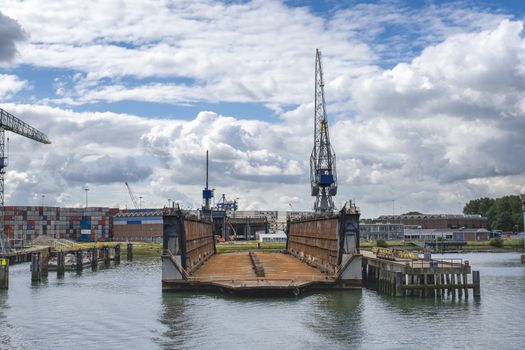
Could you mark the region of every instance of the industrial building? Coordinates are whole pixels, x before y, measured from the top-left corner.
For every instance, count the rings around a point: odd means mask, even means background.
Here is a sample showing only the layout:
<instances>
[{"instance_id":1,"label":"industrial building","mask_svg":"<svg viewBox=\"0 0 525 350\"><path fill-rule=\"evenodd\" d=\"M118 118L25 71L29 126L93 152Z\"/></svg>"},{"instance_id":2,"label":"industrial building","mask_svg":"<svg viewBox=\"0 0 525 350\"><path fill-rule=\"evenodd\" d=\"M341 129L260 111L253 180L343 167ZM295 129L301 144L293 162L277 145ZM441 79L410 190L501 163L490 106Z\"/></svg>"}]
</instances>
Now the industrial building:
<instances>
[{"instance_id":1,"label":"industrial building","mask_svg":"<svg viewBox=\"0 0 525 350\"><path fill-rule=\"evenodd\" d=\"M261 243L286 243L287 241L287 236L284 232L280 231L282 232L273 233L269 234L263 233L258 234L258 241Z\"/></svg>"},{"instance_id":2,"label":"industrial building","mask_svg":"<svg viewBox=\"0 0 525 350\"><path fill-rule=\"evenodd\" d=\"M385 215L373 220L376 222L395 224L400 224L420 227L423 229L449 229L472 228L477 228L475 229L483 228L487 229L489 225L488 219L479 215L466 215L444 214L421 214L419 215Z\"/></svg>"},{"instance_id":3,"label":"industrial building","mask_svg":"<svg viewBox=\"0 0 525 350\"><path fill-rule=\"evenodd\" d=\"M376 240L380 239L387 240L404 240L404 225L400 224L370 223L360 223L360 235L362 239L367 240Z\"/></svg>"},{"instance_id":4,"label":"industrial building","mask_svg":"<svg viewBox=\"0 0 525 350\"><path fill-rule=\"evenodd\" d=\"M161 241L163 233L163 214L161 210L139 210L125 213L118 213L113 218L113 239L116 241Z\"/></svg>"},{"instance_id":5,"label":"industrial building","mask_svg":"<svg viewBox=\"0 0 525 350\"><path fill-rule=\"evenodd\" d=\"M489 240L492 236L492 232L484 228L478 229L433 229L411 228L405 228L404 233L405 240L415 240L432 241L437 239L459 241L478 241Z\"/></svg>"}]
</instances>

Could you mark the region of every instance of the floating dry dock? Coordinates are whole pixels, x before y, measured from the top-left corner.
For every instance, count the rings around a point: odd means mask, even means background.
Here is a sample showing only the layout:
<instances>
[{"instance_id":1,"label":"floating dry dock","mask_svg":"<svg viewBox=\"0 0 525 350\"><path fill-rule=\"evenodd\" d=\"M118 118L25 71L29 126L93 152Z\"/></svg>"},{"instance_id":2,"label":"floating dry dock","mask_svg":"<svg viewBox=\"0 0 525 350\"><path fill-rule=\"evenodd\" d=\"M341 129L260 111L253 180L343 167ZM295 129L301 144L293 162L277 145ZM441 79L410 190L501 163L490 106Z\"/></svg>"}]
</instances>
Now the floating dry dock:
<instances>
[{"instance_id":1,"label":"floating dry dock","mask_svg":"<svg viewBox=\"0 0 525 350\"><path fill-rule=\"evenodd\" d=\"M211 222L205 219L190 216L179 211L164 215L164 234L162 263L162 286L164 291L204 290L248 294L275 294L292 293L296 295L306 290L323 289L361 288L361 256L358 252L359 236L358 226L359 214L353 207L333 215L315 216L288 221L289 238L286 253L258 253L254 252L215 254L215 249Z\"/></svg>"},{"instance_id":2,"label":"floating dry dock","mask_svg":"<svg viewBox=\"0 0 525 350\"><path fill-rule=\"evenodd\" d=\"M248 252L216 254L211 221L187 215L180 211L165 214L162 265L162 287L164 291L218 291L227 293L256 294L270 295L292 293L297 295L307 290L360 288L363 284L383 294L394 296L468 296L470 288L476 298L480 293L479 271L473 271L470 282L471 268L467 261L456 259L433 260L393 258L386 258L367 251L359 252L359 212L351 207L333 215L315 215L288 221L288 237L286 251L279 253Z\"/></svg>"}]
</instances>

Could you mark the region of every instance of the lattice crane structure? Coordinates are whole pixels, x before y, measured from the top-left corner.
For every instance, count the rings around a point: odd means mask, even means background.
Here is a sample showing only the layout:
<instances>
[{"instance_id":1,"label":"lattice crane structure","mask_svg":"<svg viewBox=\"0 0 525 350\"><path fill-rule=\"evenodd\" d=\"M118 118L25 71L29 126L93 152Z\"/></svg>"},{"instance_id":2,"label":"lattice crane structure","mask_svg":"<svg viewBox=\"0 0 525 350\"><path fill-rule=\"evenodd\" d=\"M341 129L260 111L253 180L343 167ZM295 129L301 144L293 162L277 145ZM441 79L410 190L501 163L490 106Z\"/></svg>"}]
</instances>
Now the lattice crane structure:
<instances>
[{"instance_id":1,"label":"lattice crane structure","mask_svg":"<svg viewBox=\"0 0 525 350\"><path fill-rule=\"evenodd\" d=\"M0 250L5 251L8 246L8 240L5 234L4 225L4 183L7 165L8 165L8 158L6 153L5 140L5 135L6 131L10 131L14 133L44 144L51 144L51 142L45 134L31 126L4 110L0 108L0 212Z\"/></svg>"},{"instance_id":2,"label":"lattice crane structure","mask_svg":"<svg viewBox=\"0 0 525 350\"><path fill-rule=\"evenodd\" d=\"M136 198L129 185L128 182L125 182L125 186L126 186L130 197L132 202L135 209L141 209L139 203L138 203Z\"/></svg>"},{"instance_id":3,"label":"lattice crane structure","mask_svg":"<svg viewBox=\"0 0 525 350\"><path fill-rule=\"evenodd\" d=\"M336 158L330 142L327 116L326 113L323 76L320 50L316 48L315 79L315 95L314 126L314 146L311 154L310 161L311 194L317 198L314 204L314 210L319 213L332 212L335 208L332 197L337 194Z\"/></svg>"}]
</instances>

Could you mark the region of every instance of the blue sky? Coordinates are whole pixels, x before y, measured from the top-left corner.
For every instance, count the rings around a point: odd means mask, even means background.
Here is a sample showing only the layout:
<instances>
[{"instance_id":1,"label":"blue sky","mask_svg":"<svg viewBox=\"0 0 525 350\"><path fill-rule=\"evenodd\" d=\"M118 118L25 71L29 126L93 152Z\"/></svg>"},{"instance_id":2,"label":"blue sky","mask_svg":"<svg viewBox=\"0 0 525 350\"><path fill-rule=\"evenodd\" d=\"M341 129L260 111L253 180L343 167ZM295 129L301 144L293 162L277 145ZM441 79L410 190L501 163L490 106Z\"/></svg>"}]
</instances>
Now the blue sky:
<instances>
[{"instance_id":1,"label":"blue sky","mask_svg":"<svg viewBox=\"0 0 525 350\"><path fill-rule=\"evenodd\" d=\"M524 146L517 133L523 123L522 68L522 31L525 3L517 1L227 1L194 1L151 2L95 1L72 5L57 1L30 0L23 2L4 0L0 5L0 106L49 133L54 145L45 148L13 136L10 168L6 184L8 204L31 205L44 194L50 205L76 206L83 204L83 187L90 186L93 205L127 206L126 180L144 197L146 205L161 206L174 197L187 207L198 207L202 185L204 151L209 148L212 161L211 180L218 193L240 198L241 209L288 209L291 202L298 209L311 209L307 162L312 147L314 55L317 46L322 50L331 134L338 161L339 189L338 204L355 198L366 217L389 213L393 198L398 204L397 211L458 212L462 203L479 196L495 196L523 191L524 168L506 154L518 154Z\"/></svg>"}]
</instances>

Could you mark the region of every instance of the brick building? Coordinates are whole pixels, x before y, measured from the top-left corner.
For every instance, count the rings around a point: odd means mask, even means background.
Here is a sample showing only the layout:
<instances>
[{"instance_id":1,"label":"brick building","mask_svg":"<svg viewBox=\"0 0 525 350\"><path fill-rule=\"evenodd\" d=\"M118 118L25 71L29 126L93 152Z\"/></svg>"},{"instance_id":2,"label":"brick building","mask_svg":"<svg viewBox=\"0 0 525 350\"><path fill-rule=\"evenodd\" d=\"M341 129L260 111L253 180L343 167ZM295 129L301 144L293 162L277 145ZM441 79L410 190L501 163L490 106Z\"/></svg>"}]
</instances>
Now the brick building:
<instances>
[{"instance_id":1,"label":"brick building","mask_svg":"<svg viewBox=\"0 0 525 350\"><path fill-rule=\"evenodd\" d=\"M422 214L420 215L389 215L381 216L373 221L376 222L398 224L402 224L406 226L417 227L424 229L450 229L471 228L473 229L488 228L489 224L487 218L480 215L464 215L442 214Z\"/></svg>"}]
</instances>

